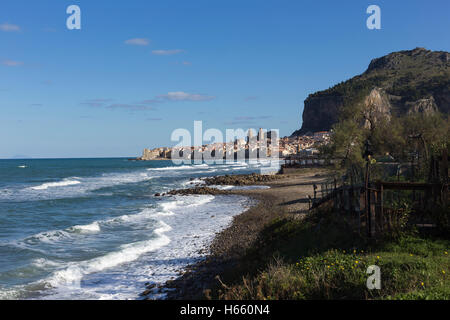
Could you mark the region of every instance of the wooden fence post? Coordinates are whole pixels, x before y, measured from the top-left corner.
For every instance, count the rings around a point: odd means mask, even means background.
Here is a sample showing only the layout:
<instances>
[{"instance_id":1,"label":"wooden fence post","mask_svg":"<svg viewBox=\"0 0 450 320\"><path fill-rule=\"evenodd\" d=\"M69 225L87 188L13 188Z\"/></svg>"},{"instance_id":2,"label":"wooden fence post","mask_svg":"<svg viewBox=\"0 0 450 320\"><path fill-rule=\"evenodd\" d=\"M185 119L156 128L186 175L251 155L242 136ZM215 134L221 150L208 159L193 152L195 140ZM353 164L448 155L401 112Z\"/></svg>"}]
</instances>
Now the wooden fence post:
<instances>
[{"instance_id":1,"label":"wooden fence post","mask_svg":"<svg viewBox=\"0 0 450 320\"><path fill-rule=\"evenodd\" d=\"M365 181L365 194L364 192L365 197L365 201L366 225L367 235L370 236L370 199L369 180L369 176L370 178L369 171L369 163L367 160L366 164Z\"/></svg>"},{"instance_id":2,"label":"wooden fence post","mask_svg":"<svg viewBox=\"0 0 450 320\"><path fill-rule=\"evenodd\" d=\"M356 213L358 216L358 234L361 234L361 212L363 212L364 197L363 196L361 193L361 188L357 188L358 192L357 195L356 200L358 204L358 209L356 212Z\"/></svg>"},{"instance_id":3,"label":"wooden fence post","mask_svg":"<svg viewBox=\"0 0 450 320\"><path fill-rule=\"evenodd\" d=\"M364 221L364 226L368 225L367 224L367 221L366 216L367 212L365 204L366 204L366 192L361 192L362 190L362 188L360 188L359 193L359 205L360 209L358 214L359 226L360 229L359 230L361 233L361 228ZM361 216L363 213L363 221L361 221Z\"/></svg>"},{"instance_id":4,"label":"wooden fence post","mask_svg":"<svg viewBox=\"0 0 450 320\"><path fill-rule=\"evenodd\" d=\"M445 148L442 153L442 183L447 185L442 191L441 189L442 197L442 201L445 207L448 203L448 169L449 171L448 164L448 150L449 149Z\"/></svg>"},{"instance_id":5,"label":"wooden fence post","mask_svg":"<svg viewBox=\"0 0 450 320\"><path fill-rule=\"evenodd\" d=\"M343 187L344 204L344 209L345 211L349 211L350 209L350 203L349 198L350 198L349 194L349 190L348 188L343 186L342 189Z\"/></svg>"},{"instance_id":6,"label":"wooden fence post","mask_svg":"<svg viewBox=\"0 0 450 320\"><path fill-rule=\"evenodd\" d=\"M314 202L316 199L317 189L317 185L315 184L313 184L314 196Z\"/></svg>"},{"instance_id":7,"label":"wooden fence post","mask_svg":"<svg viewBox=\"0 0 450 320\"><path fill-rule=\"evenodd\" d=\"M383 226L384 222L382 214L383 209L382 196L383 191L383 187L381 182L378 182L376 185L375 201L376 203L375 207L376 221L377 226L376 231L377 233L383 231Z\"/></svg>"},{"instance_id":8,"label":"wooden fence post","mask_svg":"<svg viewBox=\"0 0 450 320\"><path fill-rule=\"evenodd\" d=\"M339 211L340 209L340 196L338 192L335 192L334 195L333 200L334 198L334 206L335 210Z\"/></svg>"},{"instance_id":9,"label":"wooden fence post","mask_svg":"<svg viewBox=\"0 0 450 320\"><path fill-rule=\"evenodd\" d=\"M370 238L370 232L371 228L370 223L370 192L369 188L366 188L365 193L365 211L366 229L367 234Z\"/></svg>"},{"instance_id":10,"label":"wooden fence post","mask_svg":"<svg viewBox=\"0 0 450 320\"><path fill-rule=\"evenodd\" d=\"M350 210L350 214L353 214L355 211L354 194L354 188L353 184L352 184L349 190L349 194Z\"/></svg>"},{"instance_id":11,"label":"wooden fence post","mask_svg":"<svg viewBox=\"0 0 450 320\"><path fill-rule=\"evenodd\" d=\"M384 213L383 200L384 202L383 195L383 184L381 183L379 184L379 188L378 199L377 199L379 206L379 212L378 212L380 224L380 230L383 231L384 229Z\"/></svg>"},{"instance_id":12,"label":"wooden fence post","mask_svg":"<svg viewBox=\"0 0 450 320\"><path fill-rule=\"evenodd\" d=\"M376 235L376 223L377 219L376 214L376 207L377 191L370 191L369 195L370 197L370 211L369 209L370 217L370 236L373 237Z\"/></svg>"}]
</instances>

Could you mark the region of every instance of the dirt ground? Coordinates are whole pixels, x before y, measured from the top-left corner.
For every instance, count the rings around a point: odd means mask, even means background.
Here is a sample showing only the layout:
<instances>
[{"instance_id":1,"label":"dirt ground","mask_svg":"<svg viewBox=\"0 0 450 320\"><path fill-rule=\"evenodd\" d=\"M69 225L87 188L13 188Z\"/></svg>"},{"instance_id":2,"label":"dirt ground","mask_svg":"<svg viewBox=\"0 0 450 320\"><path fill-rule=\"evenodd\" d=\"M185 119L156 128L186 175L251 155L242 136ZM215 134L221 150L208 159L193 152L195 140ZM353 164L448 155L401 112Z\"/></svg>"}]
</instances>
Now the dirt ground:
<instances>
[{"instance_id":1,"label":"dirt ground","mask_svg":"<svg viewBox=\"0 0 450 320\"><path fill-rule=\"evenodd\" d=\"M282 179L263 183L263 184L272 187L269 189L265 189L247 190L239 191L239 194L250 195L257 195L274 199L275 203L286 211L293 214L303 214L307 212L309 208L309 197L313 198L314 194L313 185L323 182L330 178L330 171L318 168L314 169L299 170L299 174L290 174Z\"/></svg>"}]
</instances>

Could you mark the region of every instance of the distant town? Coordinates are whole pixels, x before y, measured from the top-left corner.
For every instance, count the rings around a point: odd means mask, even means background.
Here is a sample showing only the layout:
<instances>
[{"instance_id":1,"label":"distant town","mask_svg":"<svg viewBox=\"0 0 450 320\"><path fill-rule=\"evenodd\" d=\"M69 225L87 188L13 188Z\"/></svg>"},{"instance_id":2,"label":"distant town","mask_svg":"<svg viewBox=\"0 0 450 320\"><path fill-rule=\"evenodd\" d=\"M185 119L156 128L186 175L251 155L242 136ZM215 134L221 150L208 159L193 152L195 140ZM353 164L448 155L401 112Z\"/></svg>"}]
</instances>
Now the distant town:
<instances>
[{"instance_id":1,"label":"distant town","mask_svg":"<svg viewBox=\"0 0 450 320\"><path fill-rule=\"evenodd\" d=\"M233 152L235 158L238 155L245 155L246 159L258 156L259 158L262 150L270 157L274 152L278 152L278 158L284 158L295 155L308 156L312 156L319 153L318 147L329 143L330 139L330 131L311 132L304 134L306 135L277 138L275 131L268 131L260 128L256 136L252 130L248 130L247 137L224 143L217 143L207 144L200 146L190 146L162 147L151 149L145 148L141 157L132 160L144 161L172 159L175 158L194 159L195 153L200 154L205 160L212 157L216 159L221 157L222 154L224 159L227 153Z\"/></svg>"}]
</instances>

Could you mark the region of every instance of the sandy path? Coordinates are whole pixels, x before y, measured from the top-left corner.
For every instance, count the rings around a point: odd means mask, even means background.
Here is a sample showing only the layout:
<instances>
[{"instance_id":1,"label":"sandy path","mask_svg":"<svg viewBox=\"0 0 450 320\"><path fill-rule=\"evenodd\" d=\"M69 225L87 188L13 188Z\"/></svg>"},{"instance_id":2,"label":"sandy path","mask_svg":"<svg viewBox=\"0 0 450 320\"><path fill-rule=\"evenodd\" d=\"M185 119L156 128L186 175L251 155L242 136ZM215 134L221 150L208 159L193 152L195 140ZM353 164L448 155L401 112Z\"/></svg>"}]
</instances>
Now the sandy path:
<instances>
[{"instance_id":1,"label":"sandy path","mask_svg":"<svg viewBox=\"0 0 450 320\"><path fill-rule=\"evenodd\" d=\"M295 214L302 214L307 212L309 208L309 195L312 199L314 195L313 185L323 182L329 178L329 174L326 170L316 169L314 170L309 170L308 172L295 175L291 174L284 178L283 179L264 183L263 184L271 187L271 189L263 189L240 191L239 194L252 195L259 195L265 197L269 197L274 199L276 205L280 206L287 212Z\"/></svg>"}]
</instances>

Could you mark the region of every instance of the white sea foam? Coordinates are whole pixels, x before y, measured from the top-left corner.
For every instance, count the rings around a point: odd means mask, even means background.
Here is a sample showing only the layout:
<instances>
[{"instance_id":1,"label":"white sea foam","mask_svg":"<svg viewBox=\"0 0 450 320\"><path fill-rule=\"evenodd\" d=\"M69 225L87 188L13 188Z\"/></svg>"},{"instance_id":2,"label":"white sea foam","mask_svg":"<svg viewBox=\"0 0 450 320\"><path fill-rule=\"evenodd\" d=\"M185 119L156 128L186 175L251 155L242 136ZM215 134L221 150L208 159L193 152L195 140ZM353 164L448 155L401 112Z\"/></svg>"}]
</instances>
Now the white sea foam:
<instances>
[{"instance_id":1,"label":"white sea foam","mask_svg":"<svg viewBox=\"0 0 450 320\"><path fill-rule=\"evenodd\" d=\"M160 168L150 168L127 172L106 173L97 176L81 177L69 177L59 181L46 182L39 185L34 185L25 188L21 188L14 187L13 193L9 192L7 188L0 190L0 200L5 199L9 201L30 201L48 199L58 199L75 197L88 195L92 192L105 188L131 183L137 183L161 177L157 173L162 172L166 178L169 175L174 177L181 176L184 178L187 172L192 175L206 173L210 174L217 171L229 171L250 169L254 167L244 162L235 162L237 163L212 165L205 164L173 166Z\"/></svg>"},{"instance_id":2,"label":"white sea foam","mask_svg":"<svg viewBox=\"0 0 450 320\"><path fill-rule=\"evenodd\" d=\"M211 185L208 187L220 190L229 190L233 189L234 186L230 185Z\"/></svg>"},{"instance_id":3,"label":"white sea foam","mask_svg":"<svg viewBox=\"0 0 450 320\"><path fill-rule=\"evenodd\" d=\"M89 233L94 232L99 232L100 230L100 226L98 221L93 222L93 223L85 225L77 225L70 228L68 229L72 231L77 231L82 233L87 232Z\"/></svg>"},{"instance_id":4,"label":"white sea foam","mask_svg":"<svg viewBox=\"0 0 450 320\"><path fill-rule=\"evenodd\" d=\"M183 203L180 201L169 201L171 202L167 202L163 203L160 205L162 210L158 212L157 211L157 215L163 215L167 216L175 214L174 213L172 210L181 204Z\"/></svg>"},{"instance_id":5,"label":"white sea foam","mask_svg":"<svg viewBox=\"0 0 450 320\"><path fill-rule=\"evenodd\" d=\"M64 180L56 182L51 182L42 184L38 186L32 187L31 188L31 189L36 190L45 190L49 188L58 187L62 187L76 185L81 183L80 181L76 180L64 179Z\"/></svg>"},{"instance_id":6,"label":"white sea foam","mask_svg":"<svg viewBox=\"0 0 450 320\"><path fill-rule=\"evenodd\" d=\"M149 168L146 170L151 171L162 171L179 170L184 170L197 169L193 166L184 165L180 166L173 166L169 167L155 168Z\"/></svg>"},{"instance_id":7,"label":"white sea foam","mask_svg":"<svg viewBox=\"0 0 450 320\"><path fill-rule=\"evenodd\" d=\"M70 285L79 286L79 282L85 275L105 270L120 265L124 263L133 261L137 259L142 255L146 253L157 249L170 243L170 238L163 234L173 228L163 222L160 222L160 227L154 231L158 238L122 245L119 251L111 252L103 256L79 263L74 263L65 269L64 270L56 271L46 282L50 284L53 288L63 285Z\"/></svg>"},{"instance_id":8,"label":"white sea foam","mask_svg":"<svg viewBox=\"0 0 450 320\"><path fill-rule=\"evenodd\" d=\"M171 243L156 252L154 258L136 265L135 274L148 274L142 281L150 281L154 283L163 283L172 277L176 277L180 269L182 270L188 265L194 263L205 256L208 252L208 245L217 233L231 223L233 216L243 211L250 203L247 199L241 196L219 196L210 198L208 197L187 196L186 203L203 203L200 207L196 206L188 206L182 205L172 209L176 215L161 218L177 227L166 234L172 239ZM154 298L164 298L164 293L155 293ZM124 292L122 297L130 297L129 293ZM217 199L213 201L207 200Z\"/></svg>"},{"instance_id":9,"label":"white sea foam","mask_svg":"<svg viewBox=\"0 0 450 320\"><path fill-rule=\"evenodd\" d=\"M118 173L104 174L100 176L96 177L87 177L82 179L82 181L85 186L79 191L91 191L96 190L107 187L124 184L132 183L136 183L153 179L158 178L158 176L151 176L144 172L134 172L132 173Z\"/></svg>"},{"instance_id":10,"label":"white sea foam","mask_svg":"<svg viewBox=\"0 0 450 320\"><path fill-rule=\"evenodd\" d=\"M43 184L21 188L8 188L0 189L0 200L5 199L9 201L28 201L48 199L58 199L75 197L88 194L93 191L122 184L137 183L158 178L159 176L154 175L144 169L143 171L124 173L109 173L98 176L82 177L71 177L58 181L42 183Z\"/></svg>"},{"instance_id":11,"label":"white sea foam","mask_svg":"<svg viewBox=\"0 0 450 320\"><path fill-rule=\"evenodd\" d=\"M153 222L155 217L162 216L169 216L174 214L173 210L177 208L197 206L210 202L215 197L207 195L201 195L203 196L189 197L180 197L175 200L171 200L162 203L157 207L152 207L146 208L135 214L131 214L123 215L108 219L95 221L91 223L83 225L77 225L69 227L63 230L51 230L32 235L22 240L15 241L17 247L20 243L29 244L33 244L37 242L41 242L49 244L54 244L59 241L63 241L73 239L78 233L79 235L96 233L101 232L101 225L110 226L118 226L126 224L138 223L142 223L146 221Z\"/></svg>"},{"instance_id":12,"label":"white sea foam","mask_svg":"<svg viewBox=\"0 0 450 320\"><path fill-rule=\"evenodd\" d=\"M256 185L242 186L224 185L211 185L210 188L213 188L221 190L248 190L265 189L269 189L270 187L271 186Z\"/></svg>"},{"instance_id":13,"label":"white sea foam","mask_svg":"<svg viewBox=\"0 0 450 320\"><path fill-rule=\"evenodd\" d=\"M62 266L60 265L62 264L48 259L42 258L38 258L34 260L33 259L32 265L39 268L44 269L50 268Z\"/></svg>"},{"instance_id":14,"label":"white sea foam","mask_svg":"<svg viewBox=\"0 0 450 320\"><path fill-rule=\"evenodd\" d=\"M206 204L212 201L215 197L212 195L203 195L199 196L195 196L187 197L185 200L185 204L183 205L190 207L201 206Z\"/></svg>"},{"instance_id":15,"label":"white sea foam","mask_svg":"<svg viewBox=\"0 0 450 320\"><path fill-rule=\"evenodd\" d=\"M214 170L221 171L225 169L240 170L249 167L244 163L230 165L196 165L162 168L155 170L141 168L132 172L108 173L96 176L69 177L65 180L78 181L78 184L54 186L40 189L24 189L20 199L55 199L76 196L106 187L149 180L161 175L172 179L157 181L153 184L160 189L151 189L148 196L153 205L139 209L126 203L123 209L132 208L132 212L122 212L118 210L107 210L99 214L92 212L93 221L80 222L81 215L76 215L77 221L70 227L65 227L60 230L42 232L18 241L18 246L24 249L39 250L45 258L32 261L31 265L44 274L38 281L22 286L14 287L22 293L7 292L9 297L63 299L136 299L138 293L145 288L144 283L148 281L160 284L177 275L179 270L203 257L207 251L203 251L214 237L215 233L226 227L232 220L233 216L243 211L247 202L244 197L199 195L152 198L150 195L155 192L162 192L183 186L187 176L197 177L207 175ZM116 189L106 189L91 193L98 197L105 193L116 194ZM23 190L12 187L14 199L19 199L18 192ZM125 189L125 185L119 189L120 193L129 190L131 195L135 188Z\"/></svg>"},{"instance_id":16,"label":"white sea foam","mask_svg":"<svg viewBox=\"0 0 450 320\"><path fill-rule=\"evenodd\" d=\"M18 168L27 168L27 166L25 165L22 165L18 166Z\"/></svg>"},{"instance_id":17,"label":"white sea foam","mask_svg":"<svg viewBox=\"0 0 450 320\"><path fill-rule=\"evenodd\" d=\"M71 236L69 232L65 230L53 230L49 231L41 232L40 233L30 236L24 239L23 242L27 244L33 244L37 242L41 242L45 243L50 244L54 243L58 241L71 238Z\"/></svg>"},{"instance_id":18,"label":"white sea foam","mask_svg":"<svg viewBox=\"0 0 450 320\"><path fill-rule=\"evenodd\" d=\"M95 221L89 224L83 225L75 225L63 230L51 230L38 233L18 241L14 241L17 247L22 243L29 244L33 244L37 242L41 242L49 244L54 244L58 242L72 239L79 234L79 236L84 235L88 235L93 233L97 233L101 231L101 225L122 225L125 223L137 223L157 216L157 210L153 208L147 208L136 214L124 215L109 219Z\"/></svg>"},{"instance_id":19,"label":"white sea foam","mask_svg":"<svg viewBox=\"0 0 450 320\"><path fill-rule=\"evenodd\" d=\"M0 285L0 300L16 300L20 299L20 291L17 289L12 289L2 288Z\"/></svg>"},{"instance_id":20,"label":"white sea foam","mask_svg":"<svg viewBox=\"0 0 450 320\"><path fill-rule=\"evenodd\" d=\"M189 180L184 182L183 185L183 186L196 185L201 185L205 184L205 181L197 178L198 179Z\"/></svg>"},{"instance_id":21,"label":"white sea foam","mask_svg":"<svg viewBox=\"0 0 450 320\"><path fill-rule=\"evenodd\" d=\"M123 215L103 221L100 223L107 225L116 226L118 225L142 223L150 219L150 223L154 221L150 218L154 218L156 216L155 213L157 212L154 208L146 208L139 212L140 213Z\"/></svg>"},{"instance_id":22,"label":"white sea foam","mask_svg":"<svg viewBox=\"0 0 450 320\"><path fill-rule=\"evenodd\" d=\"M202 168L200 167L206 168L210 166L206 163L204 163L202 164L193 165L195 169L196 168Z\"/></svg>"},{"instance_id":23,"label":"white sea foam","mask_svg":"<svg viewBox=\"0 0 450 320\"><path fill-rule=\"evenodd\" d=\"M45 259L38 259L33 262L34 267L52 270L51 276L25 286L17 286L15 290L0 296L13 297L29 297L28 293L40 299L136 299L138 291L143 290L145 282L162 283L177 275L179 270L183 270L186 266L203 258L207 252L205 248L217 232L224 228L232 221L232 217L244 210L248 201L244 197L236 196L223 196L198 195L194 196L178 196L162 201L158 206L145 208L137 213L98 222L101 233L114 231L108 223L115 219L118 226L129 223L137 222L141 225L147 220L157 224L157 229L153 231L155 238L121 245L114 250L101 256L87 260L67 263ZM68 232L68 235L76 237L85 235ZM165 298L163 293L153 297Z\"/></svg>"},{"instance_id":24,"label":"white sea foam","mask_svg":"<svg viewBox=\"0 0 450 320\"><path fill-rule=\"evenodd\" d=\"M49 244L54 244L61 241L67 241L73 240L77 233L82 234L86 234L100 232L100 221L95 221L91 223L84 225L76 225L63 230L53 230L41 232L27 237L21 240L18 240L13 242L16 246L25 248L34 249L36 248L30 248L26 245L32 245L38 242Z\"/></svg>"}]
</instances>

